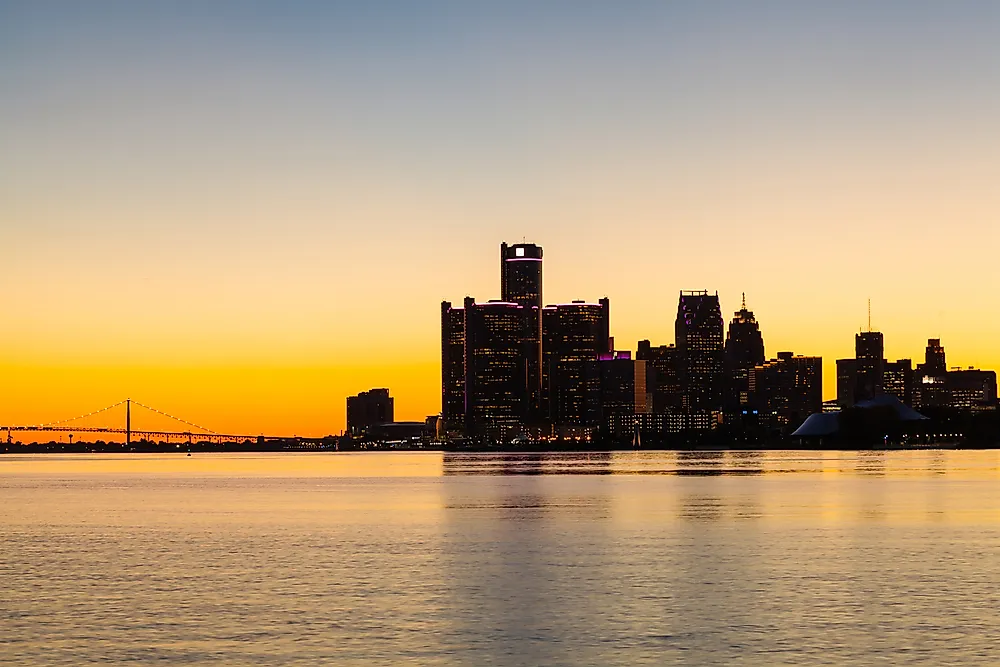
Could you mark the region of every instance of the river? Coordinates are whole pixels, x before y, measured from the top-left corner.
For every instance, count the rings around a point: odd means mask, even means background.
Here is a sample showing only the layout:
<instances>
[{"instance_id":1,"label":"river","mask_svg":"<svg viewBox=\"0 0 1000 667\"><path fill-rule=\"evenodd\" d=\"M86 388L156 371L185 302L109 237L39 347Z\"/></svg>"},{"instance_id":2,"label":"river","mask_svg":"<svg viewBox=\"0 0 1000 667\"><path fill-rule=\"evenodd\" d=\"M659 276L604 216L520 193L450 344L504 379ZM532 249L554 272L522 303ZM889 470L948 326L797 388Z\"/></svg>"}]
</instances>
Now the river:
<instances>
[{"instance_id":1,"label":"river","mask_svg":"<svg viewBox=\"0 0 1000 667\"><path fill-rule=\"evenodd\" d=\"M315 664L552 665L991 664L1000 656L1000 452L923 450L882 452L648 452L557 454L328 453L0 456L0 664L48 665L105 663L311 665Z\"/></svg>"}]
</instances>

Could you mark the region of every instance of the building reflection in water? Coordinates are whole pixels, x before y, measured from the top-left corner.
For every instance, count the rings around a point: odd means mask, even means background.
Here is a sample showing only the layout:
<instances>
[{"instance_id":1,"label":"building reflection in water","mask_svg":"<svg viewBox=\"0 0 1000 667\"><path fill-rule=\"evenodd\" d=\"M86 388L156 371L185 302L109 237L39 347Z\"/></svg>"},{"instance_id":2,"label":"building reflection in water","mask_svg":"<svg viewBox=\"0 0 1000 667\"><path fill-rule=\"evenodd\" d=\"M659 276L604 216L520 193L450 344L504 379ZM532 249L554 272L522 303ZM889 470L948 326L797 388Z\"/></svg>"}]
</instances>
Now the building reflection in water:
<instances>
[{"instance_id":1,"label":"building reflection in water","mask_svg":"<svg viewBox=\"0 0 1000 667\"><path fill-rule=\"evenodd\" d=\"M775 468L762 451L713 451L636 451L590 452L496 453L467 453L445 452L442 459L442 472L445 476L528 475L665 475L688 476L737 476L758 475L770 472L788 472L779 466Z\"/></svg>"},{"instance_id":2,"label":"building reflection in water","mask_svg":"<svg viewBox=\"0 0 1000 667\"><path fill-rule=\"evenodd\" d=\"M880 477L885 476L886 470L885 451L876 450L874 451L859 451L855 470L861 474Z\"/></svg>"},{"instance_id":3,"label":"building reflection in water","mask_svg":"<svg viewBox=\"0 0 1000 667\"><path fill-rule=\"evenodd\" d=\"M613 454L609 452L548 452L466 453L444 452L442 464L442 473L447 476L478 475L557 475L562 474L585 475L597 475L612 474L611 465Z\"/></svg>"},{"instance_id":4,"label":"building reflection in water","mask_svg":"<svg viewBox=\"0 0 1000 667\"><path fill-rule=\"evenodd\" d=\"M565 475L566 458L536 454L496 454L474 455L446 455L443 484L447 525L441 558L448 616L457 625L453 633L465 638L464 655L475 664L559 664L564 659L567 642L572 645L574 659L587 661L602 601L616 595L615 562L607 550L615 543L607 484L594 475L605 474L611 454L573 454L572 463L575 470L585 470L584 476ZM484 477L470 470L478 465L493 470Z\"/></svg>"}]
</instances>

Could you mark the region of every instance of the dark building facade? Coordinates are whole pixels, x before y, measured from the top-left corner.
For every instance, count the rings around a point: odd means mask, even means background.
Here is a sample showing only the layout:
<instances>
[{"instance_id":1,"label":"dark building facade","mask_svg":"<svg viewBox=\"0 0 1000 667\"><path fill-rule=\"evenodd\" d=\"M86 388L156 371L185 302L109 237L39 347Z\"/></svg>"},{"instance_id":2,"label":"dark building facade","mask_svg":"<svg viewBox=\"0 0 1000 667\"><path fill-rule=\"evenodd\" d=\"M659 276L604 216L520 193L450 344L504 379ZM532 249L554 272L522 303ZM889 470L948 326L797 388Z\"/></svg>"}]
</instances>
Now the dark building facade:
<instances>
[{"instance_id":1,"label":"dark building facade","mask_svg":"<svg viewBox=\"0 0 1000 667\"><path fill-rule=\"evenodd\" d=\"M881 332L869 331L856 334L855 343L856 377L855 396L855 402L866 401L883 394L884 364L884 338Z\"/></svg>"},{"instance_id":2,"label":"dark building facade","mask_svg":"<svg viewBox=\"0 0 1000 667\"><path fill-rule=\"evenodd\" d=\"M526 243L509 245L504 241L500 247L501 273L501 301L520 305L528 311L529 324L525 332L525 346L527 357L525 381L526 385L528 417L533 420L543 417L541 410L542 396L542 317L541 313L543 301L542 286L543 251L539 245Z\"/></svg>"},{"instance_id":3,"label":"dark building facade","mask_svg":"<svg viewBox=\"0 0 1000 667\"><path fill-rule=\"evenodd\" d=\"M646 361L631 359L628 353L605 353L599 362L601 421L601 429L604 434L620 441L631 440L634 436L639 416L648 413L646 382Z\"/></svg>"},{"instance_id":4,"label":"dark building facade","mask_svg":"<svg viewBox=\"0 0 1000 667\"><path fill-rule=\"evenodd\" d=\"M446 433L453 433L463 430L465 423L465 313L463 308L453 308L450 302L444 301L441 305L442 377L442 390L441 429Z\"/></svg>"},{"instance_id":5,"label":"dark building facade","mask_svg":"<svg viewBox=\"0 0 1000 667\"><path fill-rule=\"evenodd\" d=\"M718 295L711 295L706 291L681 291L675 323L675 340L681 361L681 383L684 408L693 411L721 411L724 385L724 362L723 321Z\"/></svg>"},{"instance_id":6,"label":"dark building facade","mask_svg":"<svg viewBox=\"0 0 1000 667\"><path fill-rule=\"evenodd\" d=\"M941 343L940 339L928 339L924 363L917 365L914 373L913 388L913 406L918 408L943 407L950 405L950 398L947 377L948 373L945 350Z\"/></svg>"},{"instance_id":7,"label":"dark building facade","mask_svg":"<svg viewBox=\"0 0 1000 667\"><path fill-rule=\"evenodd\" d=\"M600 355L608 352L610 343L609 326L609 300L605 298L596 303L576 301L566 304L545 306L542 310L542 345L543 355L542 374L543 384L542 399L543 413L550 423L557 425L582 426L596 425L599 419L599 403L600 379L596 364Z\"/></svg>"},{"instance_id":8,"label":"dark building facade","mask_svg":"<svg viewBox=\"0 0 1000 667\"><path fill-rule=\"evenodd\" d=\"M501 261L501 301L515 303L527 307L542 308L542 248L534 244L519 244L509 245L503 242L500 247Z\"/></svg>"},{"instance_id":9,"label":"dark building facade","mask_svg":"<svg viewBox=\"0 0 1000 667\"><path fill-rule=\"evenodd\" d=\"M759 365L752 370L750 386L760 423L768 428L785 430L797 428L809 415L823 410L822 389L822 357L796 356L789 352L780 352L776 358Z\"/></svg>"},{"instance_id":10,"label":"dark building facade","mask_svg":"<svg viewBox=\"0 0 1000 667\"><path fill-rule=\"evenodd\" d=\"M907 406L914 406L914 371L911 359L903 359L893 362L884 362L882 393L894 396Z\"/></svg>"},{"instance_id":11,"label":"dark building facade","mask_svg":"<svg viewBox=\"0 0 1000 667\"><path fill-rule=\"evenodd\" d=\"M740 420L742 414L752 402L750 387L752 370L765 362L766 358L763 338L753 312L747 309L744 295L741 308L734 316L728 327L724 350L725 385L724 410L727 420Z\"/></svg>"},{"instance_id":12,"label":"dark building facade","mask_svg":"<svg viewBox=\"0 0 1000 667\"><path fill-rule=\"evenodd\" d=\"M997 401L997 380L995 371L970 368L962 370L952 370L947 373L946 385L948 394L948 402L950 407L962 410L972 410L994 406Z\"/></svg>"},{"instance_id":13,"label":"dark building facade","mask_svg":"<svg viewBox=\"0 0 1000 667\"><path fill-rule=\"evenodd\" d=\"M388 388L378 388L347 397L347 430L350 435L356 436L366 434L374 427L394 421L394 399L390 397Z\"/></svg>"},{"instance_id":14,"label":"dark building facade","mask_svg":"<svg viewBox=\"0 0 1000 667\"><path fill-rule=\"evenodd\" d=\"M842 409L851 407L856 404L855 395L857 383L857 363L856 359L838 359L836 362L837 378L837 403Z\"/></svg>"},{"instance_id":15,"label":"dark building facade","mask_svg":"<svg viewBox=\"0 0 1000 667\"><path fill-rule=\"evenodd\" d=\"M944 376L948 371L946 360L946 354L944 348L941 344L940 339L929 339L925 351L925 360L922 368L918 366L924 374L934 376Z\"/></svg>"},{"instance_id":16,"label":"dark building facade","mask_svg":"<svg viewBox=\"0 0 1000 667\"><path fill-rule=\"evenodd\" d=\"M679 349L672 345L652 346L649 340L642 340L637 343L636 359L646 361L646 372L647 392L650 396L649 406L653 414L680 413L683 408L683 396L681 384L681 361Z\"/></svg>"},{"instance_id":17,"label":"dark building facade","mask_svg":"<svg viewBox=\"0 0 1000 667\"><path fill-rule=\"evenodd\" d=\"M527 387L526 379L533 352L530 330L533 325L532 309L510 302L492 301L478 305L472 297L466 297L464 304L465 336L465 429L467 434L502 441L518 431L527 419L530 397Z\"/></svg>"}]
</instances>

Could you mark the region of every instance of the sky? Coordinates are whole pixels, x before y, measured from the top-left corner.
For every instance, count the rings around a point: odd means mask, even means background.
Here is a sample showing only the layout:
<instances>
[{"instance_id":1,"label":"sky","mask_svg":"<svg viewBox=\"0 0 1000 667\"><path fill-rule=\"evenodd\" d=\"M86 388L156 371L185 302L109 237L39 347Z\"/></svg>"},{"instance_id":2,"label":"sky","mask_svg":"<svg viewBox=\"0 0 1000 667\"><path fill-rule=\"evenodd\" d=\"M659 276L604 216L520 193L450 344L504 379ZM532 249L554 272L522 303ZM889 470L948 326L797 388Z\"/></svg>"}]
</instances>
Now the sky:
<instances>
[{"instance_id":1,"label":"sky","mask_svg":"<svg viewBox=\"0 0 1000 667\"><path fill-rule=\"evenodd\" d=\"M617 348L634 350L637 339L671 344L679 289L718 290L728 320L744 293L760 322L769 358L783 350L824 357L825 398L835 397L835 359L853 356L854 333L869 325L885 333L887 357L921 359L927 338L942 338L951 365L1000 368L1000 301L996 268L1000 243L1000 4L993 2L495 2L0 2L0 424L38 423L70 417L129 397L220 431L324 436L344 429L346 395L385 385L395 395L396 419L421 419L440 410L440 301L499 297L498 244L526 240L544 246L544 301L609 298Z\"/></svg>"}]
</instances>

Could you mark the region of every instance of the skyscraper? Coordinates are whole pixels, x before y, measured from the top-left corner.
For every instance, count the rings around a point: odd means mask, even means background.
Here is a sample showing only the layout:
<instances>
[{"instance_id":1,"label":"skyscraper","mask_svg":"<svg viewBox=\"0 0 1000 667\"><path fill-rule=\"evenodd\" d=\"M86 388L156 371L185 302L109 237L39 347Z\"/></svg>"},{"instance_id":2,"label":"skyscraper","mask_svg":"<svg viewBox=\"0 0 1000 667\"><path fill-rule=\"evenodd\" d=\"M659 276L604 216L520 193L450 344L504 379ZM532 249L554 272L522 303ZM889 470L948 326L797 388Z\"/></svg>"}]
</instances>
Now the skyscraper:
<instances>
[{"instance_id":1,"label":"skyscraper","mask_svg":"<svg viewBox=\"0 0 1000 667\"><path fill-rule=\"evenodd\" d=\"M373 427L394 421L394 399L390 397L388 388L377 388L348 397L346 401L347 415L347 432L352 435L362 435L369 432Z\"/></svg>"},{"instance_id":2,"label":"skyscraper","mask_svg":"<svg viewBox=\"0 0 1000 667\"><path fill-rule=\"evenodd\" d=\"M857 401L855 399L855 393L857 386L857 359L839 359L836 361L837 377L837 403L841 409L848 408L854 406Z\"/></svg>"},{"instance_id":3,"label":"skyscraper","mask_svg":"<svg viewBox=\"0 0 1000 667\"><path fill-rule=\"evenodd\" d=\"M596 424L599 417L599 377L596 364L600 354L609 352L609 300L605 298L595 304L576 300L568 304L550 305L542 309L543 391L542 403L549 421L558 425L586 426Z\"/></svg>"},{"instance_id":4,"label":"skyscraper","mask_svg":"<svg viewBox=\"0 0 1000 667\"><path fill-rule=\"evenodd\" d=\"M444 301L441 305L442 381L442 428L445 433L459 431L464 428L465 416L465 313L463 308L453 308L450 302Z\"/></svg>"},{"instance_id":5,"label":"skyscraper","mask_svg":"<svg viewBox=\"0 0 1000 667\"><path fill-rule=\"evenodd\" d=\"M676 346L681 358L681 382L685 408L696 411L721 411L724 380L723 320L718 295L711 295L706 291L681 291L675 325Z\"/></svg>"},{"instance_id":6,"label":"skyscraper","mask_svg":"<svg viewBox=\"0 0 1000 667\"><path fill-rule=\"evenodd\" d=\"M648 413L646 382L646 361L634 360L626 353L608 354L603 355L599 364L600 376L601 428L606 434L619 441L632 439L639 416Z\"/></svg>"},{"instance_id":7,"label":"skyscraper","mask_svg":"<svg viewBox=\"0 0 1000 667\"><path fill-rule=\"evenodd\" d=\"M646 361L646 373L647 391L651 394L650 408L653 413L660 414L671 412L675 413L680 412L683 406L683 394L681 384L681 360L679 350L673 345L652 346L649 340L642 340L637 343L636 359Z\"/></svg>"},{"instance_id":8,"label":"skyscraper","mask_svg":"<svg viewBox=\"0 0 1000 667\"><path fill-rule=\"evenodd\" d=\"M751 404L750 385L750 376L752 369L764 363L766 358L764 344L760 329L753 312L747 309L744 294L741 309L734 314L733 320L729 323L724 350L725 374L726 383L724 409L728 420L739 415Z\"/></svg>"},{"instance_id":9,"label":"skyscraper","mask_svg":"<svg viewBox=\"0 0 1000 667\"><path fill-rule=\"evenodd\" d=\"M527 307L542 308L542 248L534 244L516 244L509 246L505 242L500 245L501 265L501 301L518 304Z\"/></svg>"},{"instance_id":10,"label":"skyscraper","mask_svg":"<svg viewBox=\"0 0 1000 667\"><path fill-rule=\"evenodd\" d=\"M859 402L871 399L883 393L884 367L884 342L882 332L869 331L856 334L855 353L857 378L854 399Z\"/></svg>"},{"instance_id":11,"label":"skyscraper","mask_svg":"<svg viewBox=\"0 0 1000 667\"><path fill-rule=\"evenodd\" d=\"M501 271L501 301L520 305L528 311L529 324L525 332L525 346L527 357L527 364L525 370L525 384L527 408L529 417L538 419L541 415L542 387L542 259L543 253L541 247L535 244L525 243L510 245L503 241L500 247Z\"/></svg>"},{"instance_id":12,"label":"skyscraper","mask_svg":"<svg viewBox=\"0 0 1000 667\"><path fill-rule=\"evenodd\" d=\"M525 378L529 362L526 345L533 321L532 310L516 303L497 301L477 304L473 298L467 296L464 302L465 330L465 420L467 433L497 441L506 440L524 424L527 415L528 401Z\"/></svg>"},{"instance_id":13,"label":"skyscraper","mask_svg":"<svg viewBox=\"0 0 1000 667\"><path fill-rule=\"evenodd\" d=\"M923 364L918 364L914 373L913 394L914 407L924 408L950 405L951 399L948 383L948 374L945 351L939 339L928 339L927 345L925 349L925 360Z\"/></svg>"},{"instance_id":14,"label":"skyscraper","mask_svg":"<svg viewBox=\"0 0 1000 667\"><path fill-rule=\"evenodd\" d=\"M884 394L892 395L908 406L912 406L914 402L914 371L911 359L902 359L894 362L884 361L882 389Z\"/></svg>"},{"instance_id":15,"label":"skyscraper","mask_svg":"<svg viewBox=\"0 0 1000 667\"><path fill-rule=\"evenodd\" d=\"M750 386L761 423L771 428L787 431L798 427L810 414L822 411L822 357L796 356L789 352L780 352L776 359L765 362L752 369Z\"/></svg>"},{"instance_id":16,"label":"skyscraper","mask_svg":"<svg viewBox=\"0 0 1000 667\"><path fill-rule=\"evenodd\" d=\"M945 350L941 344L940 339L928 339L927 345L925 349L925 362L920 370L926 375L937 377L944 376L947 372L947 367Z\"/></svg>"},{"instance_id":17,"label":"skyscraper","mask_svg":"<svg viewBox=\"0 0 1000 667\"><path fill-rule=\"evenodd\" d=\"M948 372L946 385L950 407L965 410L979 409L990 407L994 409L997 399L997 377L995 371L971 368L963 370L956 369Z\"/></svg>"}]
</instances>

